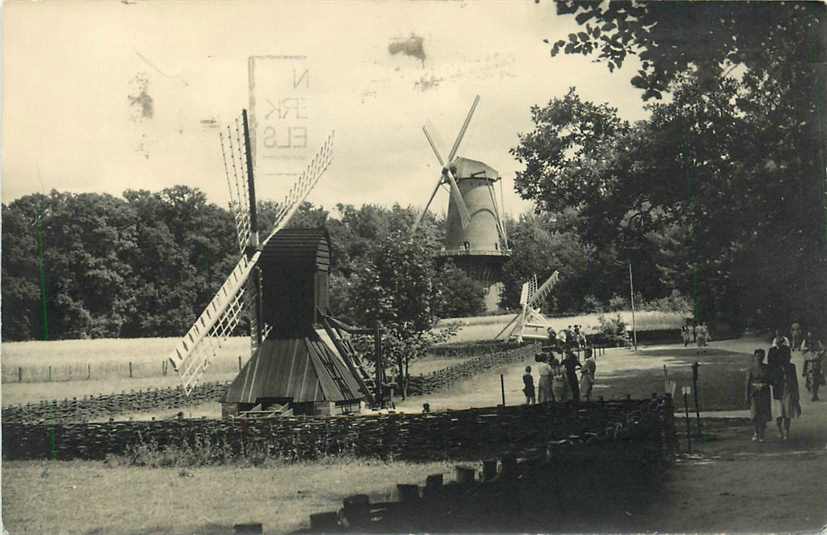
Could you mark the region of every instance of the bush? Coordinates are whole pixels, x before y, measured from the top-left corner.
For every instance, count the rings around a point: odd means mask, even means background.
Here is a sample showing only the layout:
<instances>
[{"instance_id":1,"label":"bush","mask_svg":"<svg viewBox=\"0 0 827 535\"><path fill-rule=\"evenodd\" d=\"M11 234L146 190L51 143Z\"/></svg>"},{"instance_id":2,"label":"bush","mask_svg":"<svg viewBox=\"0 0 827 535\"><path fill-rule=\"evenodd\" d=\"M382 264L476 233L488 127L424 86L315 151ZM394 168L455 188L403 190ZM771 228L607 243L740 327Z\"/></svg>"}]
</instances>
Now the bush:
<instances>
[{"instance_id":1,"label":"bush","mask_svg":"<svg viewBox=\"0 0 827 535\"><path fill-rule=\"evenodd\" d=\"M619 311L626 310L630 308L629 302L627 298L615 295L610 298L607 306L608 311Z\"/></svg>"},{"instance_id":2,"label":"bush","mask_svg":"<svg viewBox=\"0 0 827 535\"><path fill-rule=\"evenodd\" d=\"M670 296L644 301L641 306L642 310L676 313L687 315L692 314L693 306L692 302L688 297L681 295L678 290L673 290Z\"/></svg>"},{"instance_id":3,"label":"bush","mask_svg":"<svg viewBox=\"0 0 827 535\"><path fill-rule=\"evenodd\" d=\"M598 318L600 325L597 331L597 337L606 341L607 343L615 345L626 345L627 341L627 327L625 322L618 313L615 318L606 318L602 313Z\"/></svg>"},{"instance_id":4,"label":"bush","mask_svg":"<svg viewBox=\"0 0 827 535\"><path fill-rule=\"evenodd\" d=\"M586 295L583 299L583 312L588 313L602 313L605 309L605 305L598 298L593 295Z\"/></svg>"}]
</instances>

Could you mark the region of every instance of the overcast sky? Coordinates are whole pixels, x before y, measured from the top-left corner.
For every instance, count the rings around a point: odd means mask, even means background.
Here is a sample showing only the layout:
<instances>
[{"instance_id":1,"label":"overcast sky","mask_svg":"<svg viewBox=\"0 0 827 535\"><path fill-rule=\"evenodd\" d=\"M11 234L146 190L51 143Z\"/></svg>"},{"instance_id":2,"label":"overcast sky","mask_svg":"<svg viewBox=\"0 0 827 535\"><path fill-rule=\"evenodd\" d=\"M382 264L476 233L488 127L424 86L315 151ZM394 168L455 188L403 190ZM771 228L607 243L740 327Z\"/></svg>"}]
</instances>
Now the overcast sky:
<instances>
[{"instance_id":1,"label":"overcast sky","mask_svg":"<svg viewBox=\"0 0 827 535\"><path fill-rule=\"evenodd\" d=\"M498 2L442 1L172 2L55 0L39 2L6 2L4 16L3 201L7 202L25 194L49 189L121 193L127 188L156 190L180 183L203 189L211 201L226 206L228 194L216 129L249 104L248 56L264 55L305 55L308 77L299 84L303 106L299 123L310 147L317 147L331 128L336 130L335 161L308 200L332 208L336 202L423 205L437 178L437 164L420 127L427 122L439 135L442 153L446 155L476 93L482 97L459 153L498 168L504 180L506 211L515 215L528 206L513 191L513 178L518 166L507 151L517 143L517 133L530 130L529 107L565 93L573 85L586 98L615 105L626 119L643 118L640 94L628 84L637 67L631 62L615 75L586 57L551 57L543 38L555 39L577 30L571 17L556 18L552 4L513 0ZM257 122L274 109L268 104L283 96L291 67L290 60L256 61ZM280 199L291 180L266 171L291 171L292 160L258 162L258 197ZM449 196L442 192L435 203L436 211L445 211ZM422 49L411 46L421 37Z\"/></svg>"}]
</instances>

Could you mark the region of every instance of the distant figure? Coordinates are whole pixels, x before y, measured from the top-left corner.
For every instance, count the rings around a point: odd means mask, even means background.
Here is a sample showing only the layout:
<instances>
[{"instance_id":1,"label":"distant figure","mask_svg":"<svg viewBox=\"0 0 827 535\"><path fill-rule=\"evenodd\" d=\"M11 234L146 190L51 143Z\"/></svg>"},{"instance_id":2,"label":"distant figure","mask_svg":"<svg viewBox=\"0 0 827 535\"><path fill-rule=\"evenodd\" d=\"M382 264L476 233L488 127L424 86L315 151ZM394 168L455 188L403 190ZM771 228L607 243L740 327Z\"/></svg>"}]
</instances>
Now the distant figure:
<instances>
[{"instance_id":1,"label":"distant figure","mask_svg":"<svg viewBox=\"0 0 827 535\"><path fill-rule=\"evenodd\" d=\"M795 365L791 363L791 352L789 346L782 346L778 348L780 363L780 367L772 385L773 411L776 416L776 421L780 436L782 440L788 440L791 422L793 418L800 416L801 412L799 397L799 390Z\"/></svg>"},{"instance_id":2,"label":"distant figure","mask_svg":"<svg viewBox=\"0 0 827 535\"><path fill-rule=\"evenodd\" d=\"M790 332L792 345L791 346L793 351L799 351L802 340L802 336L801 327L798 321L794 321L791 326Z\"/></svg>"},{"instance_id":3,"label":"distant figure","mask_svg":"<svg viewBox=\"0 0 827 535\"><path fill-rule=\"evenodd\" d=\"M527 405L535 404L536 400L535 389L531 366L526 366L524 375L523 376L523 380L524 386L523 391L525 395Z\"/></svg>"},{"instance_id":4,"label":"distant figure","mask_svg":"<svg viewBox=\"0 0 827 535\"><path fill-rule=\"evenodd\" d=\"M823 372L823 360L825 356L825 349L822 340L816 341L805 341L804 356L803 375L805 378L806 389L810 392L812 401L819 401L818 393L819 387L825 384L825 380Z\"/></svg>"},{"instance_id":5,"label":"distant figure","mask_svg":"<svg viewBox=\"0 0 827 535\"><path fill-rule=\"evenodd\" d=\"M429 403L428 402L424 402L422 407L423 407L422 413L425 414L427 414L431 412Z\"/></svg>"},{"instance_id":6,"label":"distant figure","mask_svg":"<svg viewBox=\"0 0 827 535\"><path fill-rule=\"evenodd\" d=\"M561 347L565 347L567 343L567 334L565 329L560 329L562 330L557 333L557 341L560 346Z\"/></svg>"},{"instance_id":7,"label":"distant figure","mask_svg":"<svg viewBox=\"0 0 827 535\"><path fill-rule=\"evenodd\" d=\"M538 402L548 404L553 400L552 393L552 367L545 361L545 357L541 354L535 355L535 359L539 374L539 379L538 383L539 391L537 399Z\"/></svg>"},{"instance_id":8,"label":"distant figure","mask_svg":"<svg viewBox=\"0 0 827 535\"><path fill-rule=\"evenodd\" d=\"M590 397L593 386L595 382L596 370L596 363L591 353L590 352L587 356L581 369L580 390L580 394L585 400L590 401Z\"/></svg>"},{"instance_id":9,"label":"distant figure","mask_svg":"<svg viewBox=\"0 0 827 535\"><path fill-rule=\"evenodd\" d=\"M569 388L569 382L567 377L565 368L562 365L556 358L552 357L551 362L551 379L552 391L555 401L560 402L568 401L570 399Z\"/></svg>"},{"instance_id":10,"label":"distant figure","mask_svg":"<svg viewBox=\"0 0 827 535\"><path fill-rule=\"evenodd\" d=\"M703 348L705 348L709 339L709 333L706 324L702 322L698 326L696 330L696 336L697 346L700 351L703 351Z\"/></svg>"},{"instance_id":11,"label":"distant figure","mask_svg":"<svg viewBox=\"0 0 827 535\"><path fill-rule=\"evenodd\" d=\"M763 362L765 355L764 349L757 349L754 353L753 362L747 374L746 387L746 400L749 405L754 431L752 441L764 442L766 425L772 419L770 401L770 377L767 365Z\"/></svg>"},{"instance_id":12,"label":"distant figure","mask_svg":"<svg viewBox=\"0 0 827 535\"><path fill-rule=\"evenodd\" d=\"M778 329L776 329L775 334L772 340L772 344L774 347L791 346L788 338L782 335Z\"/></svg>"},{"instance_id":13,"label":"distant figure","mask_svg":"<svg viewBox=\"0 0 827 535\"><path fill-rule=\"evenodd\" d=\"M688 323L682 326L681 330L683 343L686 348L692 341L692 335L691 330Z\"/></svg>"}]
</instances>

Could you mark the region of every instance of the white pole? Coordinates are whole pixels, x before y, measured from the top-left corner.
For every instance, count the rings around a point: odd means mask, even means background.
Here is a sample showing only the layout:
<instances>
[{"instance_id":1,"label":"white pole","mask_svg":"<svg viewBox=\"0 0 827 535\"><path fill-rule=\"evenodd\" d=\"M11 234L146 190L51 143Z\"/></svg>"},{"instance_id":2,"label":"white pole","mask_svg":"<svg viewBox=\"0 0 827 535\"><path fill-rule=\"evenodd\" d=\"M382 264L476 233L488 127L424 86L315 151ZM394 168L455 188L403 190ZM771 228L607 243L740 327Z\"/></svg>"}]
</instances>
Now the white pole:
<instances>
[{"instance_id":1,"label":"white pole","mask_svg":"<svg viewBox=\"0 0 827 535\"><path fill-rule=\"evenodd\" d=\"M631 263L629 263L630 294L631 300L632 318L633 336L634 350L637 351L637 342L636 329L635 314L634 291L633 285L632 268Z\"/></svg>"}]
</instances>

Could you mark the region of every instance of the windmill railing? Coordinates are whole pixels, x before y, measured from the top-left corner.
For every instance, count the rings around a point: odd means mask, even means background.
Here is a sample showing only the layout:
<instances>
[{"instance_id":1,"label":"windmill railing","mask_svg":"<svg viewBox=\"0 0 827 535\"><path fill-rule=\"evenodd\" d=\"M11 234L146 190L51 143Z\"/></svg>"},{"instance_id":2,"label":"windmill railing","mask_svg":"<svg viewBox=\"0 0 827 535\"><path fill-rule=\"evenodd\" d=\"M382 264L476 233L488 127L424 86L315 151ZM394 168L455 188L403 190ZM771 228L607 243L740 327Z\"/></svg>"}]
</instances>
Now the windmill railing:
<instances>
[{"instance_id":1,"label":"windmill railing","mask_svg":"<svg viewBox=\"0 0 827 535\"><path fill-rule=\"evenodd\" d=\"M469 249L461 248L453 248L449 249L445 248L434 254L441 257L446 256L511 256L511 249L502 249L490 248L492 249L474 248Z\"/></svg>"}]
</instances>

